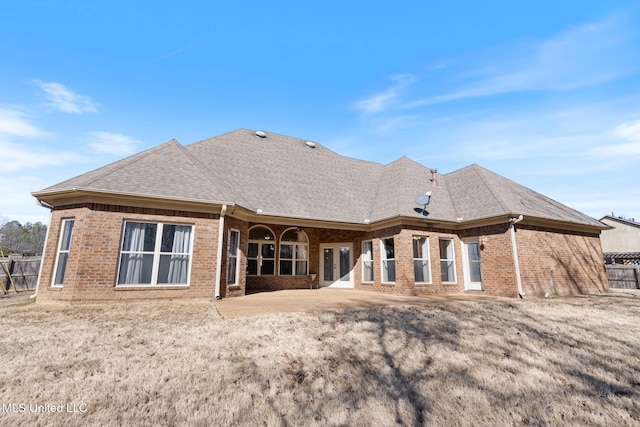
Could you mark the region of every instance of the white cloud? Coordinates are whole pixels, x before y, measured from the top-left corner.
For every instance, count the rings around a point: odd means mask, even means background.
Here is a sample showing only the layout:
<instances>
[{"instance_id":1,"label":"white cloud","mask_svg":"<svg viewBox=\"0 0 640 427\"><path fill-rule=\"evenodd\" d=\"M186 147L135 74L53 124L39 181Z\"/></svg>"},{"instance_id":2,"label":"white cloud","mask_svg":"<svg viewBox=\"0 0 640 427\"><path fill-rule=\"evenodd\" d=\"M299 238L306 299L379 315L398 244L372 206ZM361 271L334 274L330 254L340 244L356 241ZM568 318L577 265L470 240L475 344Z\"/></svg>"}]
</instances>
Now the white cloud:
<instances>
[{"instance_id":1,"label":"white cloud","mask_svg":"<svg viewBox=\"0 0 640 427\"><path fill-rule=\"evenodd\" d=\"M467 81L447 93L407 102L402 107L408 109L469 98L474 98L507 93L537 90L565 90L587 86L615 79L640 68L635 60L638 54L638 48L627 47L623 26L613 19L593 24L589 24L578 27L535 45L506 46L482 55L472 55L458 60L458 65L463 71L453 77Z\"/></svg>"},{"instance_id":2,"label":"white cloud","mask_svg":"<svg viewBox=\"0 0 640 427\"><path fill-rule=\"evenodd\" d=\"M615 138L624 140L629 142L627 142L596 147L590 150L588 154L599 157L601 156L614 157L618 157L622 159L635 158L640 157L640 120L635 120L637 121L626 122L615 127L611 133Z\"/></svg>"},{"instance_id":3,"label":"white cloud","mask_svg":"<svg viewBox=\"0 0 640 427\"><path fill-rule=\"evenodd\" d=\"M637 121L623 123L615 128L613 133L616 137L627 140L632 141L636 141L640 142L640 120L635 120Z\"/></svg>"},{"instance_id":4,"label":"white cloud","mask_svg":"<svg viewBox=\"0 0 640 427\"><path fill-rule=\"evenodd\" d=\"M45 92L45 96L48 101L48 105L59 111L75 114L81 114L87 112L98 112L98 104L93 101L90 97L74 93L65 86L56 82L44 82L37 80L33 81Z\"/></svg>"},{"instance_id":5,"label":"white cloud","mask_svg":"<svg viewBox=\"0 0 640 427\"><path fill-rule=\"evenodd\" d=\"M42 149L33 148L0 139L0 153L2 153L2 171L11 173L26 169L38 169L43 167L77 162L81 160L80 156L74 153L54 152Z\"/></svg>"},{"instance_id":6,"label":"white cloud","mask_svg":"<svg viewBox=\"0 0 640 427\"><path fill-rule=\"evenodd\" d=\"M45 134L45 132L39 129L25 118L25 113L15 108L6 108L0 107L0 134L14 135L16 136L31 137L40 136Z\"/></svg>"},{"instance_id":7,"label":"white cloud","mask_svg":"<svg viewBox=\"0 0 640 427\"><path fill-rule=\"evenodd\" d=\"M394 82L392 86L383 92L365 99L356 102L355 109L363 112L364 113L375 113L383 111L393 104L400 94L410 85L417 80L414 76L407 74L401 74L390 77Z\"/></svg>"},{"instance_id":8,"label":"white cloud","mask_svg":"<svg viewBox=\"0 0 640 427\"><path fill-rule=\"evenodd\" d=\"M138 145L142 144L142 142L125 135L103 131L90 132L90 138L91 140L90 147L98 153L117 155L128 155L134 153Z\"/></svg>"}]
</instances>

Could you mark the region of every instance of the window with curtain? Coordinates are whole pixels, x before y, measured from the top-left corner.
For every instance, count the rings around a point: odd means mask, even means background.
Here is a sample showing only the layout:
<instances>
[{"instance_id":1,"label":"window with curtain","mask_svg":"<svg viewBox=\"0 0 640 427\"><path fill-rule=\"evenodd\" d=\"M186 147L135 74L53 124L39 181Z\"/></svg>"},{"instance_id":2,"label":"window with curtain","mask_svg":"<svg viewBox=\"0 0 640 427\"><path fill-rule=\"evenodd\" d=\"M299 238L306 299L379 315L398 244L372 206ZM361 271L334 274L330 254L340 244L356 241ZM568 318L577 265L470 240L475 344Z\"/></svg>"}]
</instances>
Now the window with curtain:
<instances>
[{"instance_id":1,"label":"window with curtain","mask_svg":"<svg viewBox=\"0 0 640 427\"><path fill-rule=\"evenodd\" d=\"M280 266L279 275L291 275L302 276L308 274L308 238L303 230L293 228L284 232L280 240Z\"/></svg>"},{"instance_id":2,"label":"window with curtain","mask_svg":"<svg viewBox=\"0 0 640 427\"><path fill-rule=\"evenodd\" d=\"M362 244L362 257L363 279L364 282L373 282L373 256L372 241L364 241Z\"/></svg>"},{"instance_id":3,"label":"window with curtain","mask_svg":"<svg viewBox=\"0 0 640 427\"><path fill-rule=\"evenodd\" d=\"M386 283L395 282L396 278L395 269L395 259L394 238L385 238L381 240L381 249L382 271L382 281Z\"/></svg>"},{"instance_id":4,"label":"window with curtain","mask_svg":"<svg viewBox=\"0 0 640 427\"><path fill-rule=\"evenodd\" d=\"M239 258L238 256L240 239L240 232L236 230L231 230L229 240L229 253L228 264L227 285L233 285L237 284L237 277Z\"/></svg>"},{"instance_id":5,"label":"window with curtain","mask_svg":"<svg viewBox=\"0 0 640 427\"><path fill-rule=\"evenodd\" d=\"M61 229L62 231L59 243L53 284L55 286L63 286L65 277L71 241L75 219L63 219Z\"/></svg>"},{"instance_id":6,"label":"window with curtain","mask_svg":"<svg viewBox=\"0 0 640 427\"><path fill-rule=\"evenodd\" d=\"M124 228L119 271L117 284L122 285L185 285L189 283L190 262L192 254L191 246L193 230L193 226L161 223L149 223L126 221Z\"/></svg>"},{"instance_id":7,"label":"window with curtain","mask_svg":"<svg viewBox=\"0 0 640 427\"><path fill-rule=\"evenodd\" d=\"M415 283L431 283L431 278L429 252L428 238L423 236L413 236L413 248L414 270Z\"/></svg>"}]
</instances>

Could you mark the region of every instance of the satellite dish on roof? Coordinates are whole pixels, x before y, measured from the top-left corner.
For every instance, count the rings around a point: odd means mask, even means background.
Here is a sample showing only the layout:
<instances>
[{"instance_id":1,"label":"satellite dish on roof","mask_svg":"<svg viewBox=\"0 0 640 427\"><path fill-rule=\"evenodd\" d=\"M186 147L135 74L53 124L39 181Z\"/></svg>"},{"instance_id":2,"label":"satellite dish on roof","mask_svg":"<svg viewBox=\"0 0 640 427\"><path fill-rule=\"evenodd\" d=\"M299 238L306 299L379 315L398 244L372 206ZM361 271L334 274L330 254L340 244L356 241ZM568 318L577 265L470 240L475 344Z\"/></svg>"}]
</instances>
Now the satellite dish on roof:
<instances>
[{"instance_id":1,"label":"satellite dish on roof","mask_svg":"<svg viewBox=\"0 0 640 427\"><path fill-rule=\"evenodd\" d=\"M424 205L425 206L429 204L432 192L430 191L427 192L423 194L418 194L415 198L415 203L420 205Z\"/></svg>"},{"instance_id":2,"label":"satellite dish on roof","mask_svg":"<svg viewBox=\"0 0 640 427\"><path fill-rule=\"evenodd\" d=\"M305 144L308 148L316 148L316 144L315 143L310 141L306 141Z\"/></svg>"},{"instance_id":3,"label":"satellite dish on roof","mask_svg":"<svg viewBox=\"0 0 640 427\"><path fill-rule=\"evenodd\" d=\"M414 199L416 204L424 206L421 208L414 208L414 211L424 216L428 216L429 214L430 213L426 210L426 206L429 204L431 197L432 191L427 191L429 192L418 194Z\"/></svg>"},{"instance_id":4,"label":"satellite dish on roof","mask_svg":"<svg viewBox=\"0 0 640 427\"><path fill-rule=\"evenodd\" d=\"M266 133L263 131L257 131L256 130L255 135L261 138L265 138L266 137Z\"/></svg>"}]
</instances>

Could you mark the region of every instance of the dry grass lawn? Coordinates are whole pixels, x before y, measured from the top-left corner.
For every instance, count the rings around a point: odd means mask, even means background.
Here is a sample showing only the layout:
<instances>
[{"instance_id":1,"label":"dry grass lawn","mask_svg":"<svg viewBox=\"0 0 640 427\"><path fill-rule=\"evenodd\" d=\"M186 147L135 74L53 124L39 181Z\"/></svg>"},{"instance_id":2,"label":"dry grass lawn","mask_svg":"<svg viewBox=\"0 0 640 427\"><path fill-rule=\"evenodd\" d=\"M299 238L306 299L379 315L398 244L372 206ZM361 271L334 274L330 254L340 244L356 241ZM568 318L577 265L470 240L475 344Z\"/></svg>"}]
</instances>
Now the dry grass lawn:
<instances>
[{"instance_id":1,"label":"dry grass lawn","mask_svg":"<svg viewBox=\"0 0 640 427\"><path fill-rule=\"evenodd\" d=\"M543 300L427 302L423 305L386 307L222 319L210 302L147 303L93 306L0 305L3 329L0 341L0 404L0 426L48 425L202 425L328 426L335 425L378 426L402 425L513 426L603 425L610 426L640 425L640 293L618 292L600 296ZM63 413L49 411L63 403Z\"/></svg>"}]
</instances>

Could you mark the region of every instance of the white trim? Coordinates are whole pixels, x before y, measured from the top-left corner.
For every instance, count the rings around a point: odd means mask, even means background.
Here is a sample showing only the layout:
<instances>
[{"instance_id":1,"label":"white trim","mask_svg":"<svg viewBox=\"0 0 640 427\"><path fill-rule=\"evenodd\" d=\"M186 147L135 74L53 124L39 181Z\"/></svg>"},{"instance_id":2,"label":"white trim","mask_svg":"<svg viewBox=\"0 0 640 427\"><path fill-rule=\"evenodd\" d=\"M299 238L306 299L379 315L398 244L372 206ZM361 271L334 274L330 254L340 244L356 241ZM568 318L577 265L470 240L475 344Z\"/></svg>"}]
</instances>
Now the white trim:
<instances>
[{"instance_id":1,"label":"white trim","mask_svg":"<svg viewBox=\"0 0 640 427\"><path fill-rule=\"evenodd\" d=\"M468 251L468 245L471 243L476 243L478 246L478 250L480 254L480 241L477 237L475 238L467 238L461 240L461 246L463 262L464 282L465 290L471 290L480 291L484 290L482 281L481 254L480 257L480 266L481 282L472 282L470 275L471 269L469 256Z\"/></svg>"},{"instance_id":2,"label":"white trim","mask_svg":"<svg viewBox=\"0 0 640 427\"><path fill-rule=\"evenodd\" d=\"M525 297L526 295L523 289L520 268L519 260L516 241L515 230L515 224L523 219L521 215L520 218L514 220L509 222L509 225L511 237L514 266L515 271L516 275L516 281L518 293L520 297Z\"/></svg>"},{"instance_id":3,"label":"white trim","mask_svg":"<svg viewBox=\"0 0 640 427\"><path fill-rule=\"evenodd\" d=\"M453 238L440 237L438 238L439 264L441 272L441 278L442 276L442 261L453 261L453 276L454 276L452 281L442 281L442 284L457 284L457 272L455 254L455 246ZM452 251L452 258L442 258L440 247L440 241L446 241L450 242L450 246Z\"/></svg>"},{"instance_id":4,"label":"white trim","mask_svg":"<svg viewBox=\"0 0 640 427\"><path fill-rule=\"evenodd\" d=\"M234 286L238 285L239 281L240 256L240 244L241 232L238 230L233 228L229 230L229 248L228 253L227 282L227 286ZM231 237L232 233L237 233L238 239L237 238L236 258L235 265L236 263L235 272L235 279L233 283L229 283L229 268L231 256L231 241L232 243Z\"/></svg>"},{"instance_id":5,"label":"white trim","mask_svg":"<svg viewBox=\"0 0 640 427\"><path fill-rule=\"evenodd\" d=\"M73 221L73 225L75 229L75 217L68 218L64 218L61 220L60 233L58 242L53 274L51 281L51 287L60 288L64 287L64 276L62 279L63 283L57 284L56 282L56 278L59 266L59 259L62 252L63 252L61 248L65 232L65 227L68 222ZM67 255L70 253L71 244L73 239L73 228L69 237L69 248L64 251ZM65 266L65 277L67 272L68 262L69 258L67 256L67 263Z\"/></svg>"},{"instance_id":6,"label":"white trim","mask_svg":"<svg viewBox=\"0 0 640 427\"><path fill-rule=\"evenodd\" d=\"M353 243L322 243L319 248L319 263L320 267L319 276L319 284L321 287L354 289L354 270ZM333 255L333 260L334 264L333 268L334 272L334 277L333 282L323 281L324 277L324 251L326 248L330 248L334 250ZM349 280L345 281L341 280L339 269L340 255L340 248L347 248L349 251ZM337 263L335 262L337 256Z\"/></svg>"},{"instance_id":7,"label":"white trim","mask_svg":"<svg viewBox=\"0 0 640 427\"><path fill-rule=\"evenodd\" d=\"M430 241L429 236L421 235L412 235L412 248L413 262L414 278L415 284L424 285L428 285L433 284L432 275L432 265L430 255ZM429 267L428 269L429 273L427 280L423 281L417 281L415 277L415 260L422 260L427 262ZM423 250L422 258L415 258L415 254L413 254L413 242L417 239L425 239L426 247L426 254Z\"/></svg>"},{"instance_id":8,"label":"white trim","mask_svg":"<svg viewBox=\"0 0 640 427\"><path fill-rule=\"evenodd\" d=\"M226 203L221 209L218 225L219 230L218 237L216 259L216 270L214 295L215 299L220 299L221 279L222 251L224 231L224 219L227 208ZM190 281L190 275L189 278Z\"/></svg>"},{"instance_id":9,"label":"white trim","mask_svg":"<svg viewBox=\"0 0 640 427\"><path fill-rule=\"evenodd\" d=\"M381 260L380 264L381 270L381 284L395 284L397 279L396 259L395 254L396 250L395 249L395 239L393 235L389 237L384 237L379 239L380 243L380 254ZM388 264L388 261L393 261L393 266L394 280L384 280L385 276L384 272L385 260ZM394 252L394 258L387 258L385 246L383 241L389 239L393 240Z\"/></svg>"},{"instance_id":10,"label":"white trim","mask_svg":"<svg viewBox=\"0 0 640 427\"><path fill-rule=\"evenodd\" d=\"M248 230L248 246L252 243L258 244L258 251L257 258L249 258L249 251L247 251L247 264L251 260L257 260L256 275L250 275L247 271L247 276L254 277L264 276L267 277L274 277L278 271L278 243L276 235L270 228L263 224L256 224ZM261 246L266 242L270 242L270 240L262 240L250 239L251 230L257 228L264 228L268 230L273 237L274 253L274 258L263 258L269 260L273 260L274 263L273 274L269 274L261 275L262 260L263 261Z\"/></svg>"},{"instance_id":11,"label":"white trim","mask_svg":"<svg viewBox=\"0 0 640 427\"><path fill-rule=\"evenodd\" d=\"M304 230L298 230L298 227L289 227L282 232L278 240L278 244L276 248L277 262L277 275L287 277L304 277L309 275L309 238ZM292 258L284 258L285 261L292 261L292 274L281 274L281 263L283 259L280 250L283 245L288 245L293 246ZM297 230L305 235L306 241L302 242L295 241L283 241L282 239L285 233L291 230ZM308 258L302 259L298 259L296 255L296 250L297 246L306 246L307 250L306 252ZM306 269L307 273L303 275L296 274L298 261L305 261L307 265Z\"/></svg>"},{"instance_id":12,"label":"white trim","mask_svg":"<svg viewBox=\"0 0 640 427\"><path fill-rule=\"evenodd\" d=\"M151 288L156 289L160 287L189 287L193 263L193 247L195 238L195 226L192 224L169 222L161 222L132 219L123 221L122 234L119 250L119 256L115 288L122 288L126 287L133 288ZM125 237L127 223L153 224L157 225L153 252L145 251L136 252L134 253L153 254L153 261L151 275L151 283L137 284L119 283L123 252L122 247ZM178 255L187 255L189 259L187 275L187 282L178 284L166 283L158 283L158 278L160 258L163 254L161 250L163 230L165 225L172 225L190 227L191 229L189 245L189 251L186 253L178 253ZM126 253L132 253L132 251L123 251Z\"/></svg>"},{"instance_id":13,"label":"white trim","mask_svg":"<svg viewBox=\"0 0 640 427\"><path fill-rule=\"evenodd\" d=\"M361 264L362 272L362 283L374 283L375 276L374 273L374 267L373 244L373 239L368 239L370 240L365 240L361 242L361 248L362 260ZM365 280L365 262L371 262L371 272L372 276L371 280ZM371 243L371 254L370 252L371 259L365 261L364 254L365 254L364 247L365 243Z\"/></svg>"}]
</instances>

